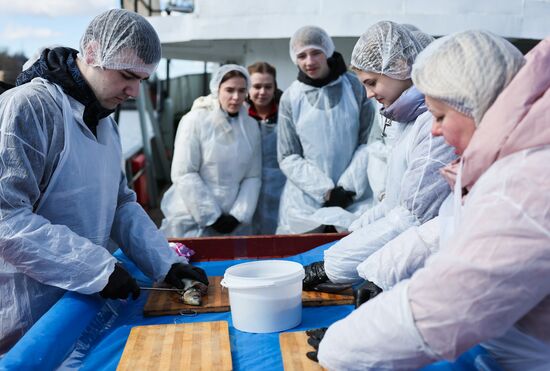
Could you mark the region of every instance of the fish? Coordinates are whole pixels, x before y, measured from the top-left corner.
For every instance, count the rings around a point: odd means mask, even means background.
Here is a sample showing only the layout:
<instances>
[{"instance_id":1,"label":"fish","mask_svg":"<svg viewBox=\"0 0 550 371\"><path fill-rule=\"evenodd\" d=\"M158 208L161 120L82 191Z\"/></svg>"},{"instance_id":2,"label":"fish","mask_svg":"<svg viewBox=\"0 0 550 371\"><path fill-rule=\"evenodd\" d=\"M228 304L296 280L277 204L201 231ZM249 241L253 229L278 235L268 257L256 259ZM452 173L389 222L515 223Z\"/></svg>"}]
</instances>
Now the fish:
<instances>
[{"instance_id":1,"label":"fish","mask_svg":"<svg viewBox=\"0 0 550 371\"><path fill-rule=\"evenodd\" d=\"M182 290L181 301L185 304L195 306L200 306L202 303L202 296L207 294L208 286L201 282L189 279L182 279L181 281L184 286Z\"/></svg>"}]
</instances>

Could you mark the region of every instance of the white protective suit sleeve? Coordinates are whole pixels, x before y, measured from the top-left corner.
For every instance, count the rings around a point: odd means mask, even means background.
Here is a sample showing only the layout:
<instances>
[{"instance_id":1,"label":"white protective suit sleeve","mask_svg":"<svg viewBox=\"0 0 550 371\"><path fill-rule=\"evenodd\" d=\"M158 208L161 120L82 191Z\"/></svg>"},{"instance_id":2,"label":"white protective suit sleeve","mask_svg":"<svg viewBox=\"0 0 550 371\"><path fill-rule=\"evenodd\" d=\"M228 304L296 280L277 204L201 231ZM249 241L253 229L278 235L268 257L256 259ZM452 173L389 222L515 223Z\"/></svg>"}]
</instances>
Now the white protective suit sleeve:
<instances>
[{"instance_id":1,"label":"white protective suit sleeve","mask_svg":"<svg viewBox=\"0 0 550 371\"><path fill-rule=\"evenodd\" d=\"M454 159L453 148L446 144L443 137L432 137L431 132L431 116L419 116L414 125L419 125L412 139L410 152L406 154L407 168L401 179L400 191L398 205L390 210L382 217L347 236L325 251L324 257L326 273L330 280L335 283L352 282L359 280L357 266L371 255L411 226L417 226L435 217L441 204L450 192L448 184L439 173L440 168ZM392 161L402 161L396 156L392 156ZM376 206L383 207L383 202ZM393 181L389 178L387 182Z\"/></svg>"},{"instance_id":2,"label":"white protective suit sleeve","mask_svg":"<svg viewBox=\"0 0 550 371\"><path fill-rule=\"evenodd\" d=\"M349 226L348 230L351 232L354 232L366 226L383 217L388 213L389 209L388 202L385 197L383 200L367 210Z\"/></svg>"},{"instance_id":3,"label":"white protective suit sleeve","mask_svg":"<svg viewBox=\"0 0 550 371\"><path fill-rule=\"evenodd\" d=\"M367 145L375 117L375 108L373 102L367 98L365 90L360 82L355 78L348 75L352 87L354 95L358 101L358 106L360 107L358 145L348 166L344 171L337 182L337 185L342 187L346 190L356 192L355 199L361 199L367 192L372 193L367 175L369 155Z\"/></svg>"},{"instance_id":4,"label":"white protective suit sleeve","mask_svg":"<svg viewBox=\"0 0 550 371\"><path fill-rule=\"evenodd\" d=\"M362 278L372 282L385 291L389 290L400 281L411 277L415 271L423 267L427 258L439 250L439 216L419 226L415 226L411 227L389 242L370 256L357 267L358 274Z\"/></svg>"},{"instance_id":5,"label":"white protective suit sleeve","mask_svg":"<svg viewBox=\"0 0 550 371\"><path fill-rule=\"evenodd\" d=\"M177 262L186 263L188 262L186 258L179 256L170 248L166 239L143 209L137 202L135 192L128 188L125 175L121 174L117 204L117 208L114 217L111 237L118 245L125 254L137 265L140 270L148 276L157 281L163 281L172 264Z\"/></svg>"},{"instance_id":6,"label":"white protective suit sleeve","mask_svg":"<svg viewBox=\"0 0 550 371\"><path fill-rule=\"evenodd\" d=\"M391 291L383 292L373 299L365 303L345 318L331 325L325 334L320 344L318 354L319 363L328 370L413 370L418 363L425 364L436 361L436 357L425 345L414 324L413 318L407 298L409 280L404 280L397 284Z\"/></svg>"},{"instance_id":7,"label":"white protective suit sleeve","mask_svg":"<svg viewBox=\"0 0 550 371\"><path fill-rule=\"evenodd\" d=\"M246 224L250 224L256 208L261 186L262 157L261 146L261 141L259 140L254 143L252 161L253 161L245 177L241 182L238 194L234 203L231 208L229 214L235 217L240 222Z\"/></svg>"},{"instance_id":8,"label":"white protective suit sleeve","mask_svg":"<svg viewBox=\"0 0 550 371\"><path fill-rule=\"evenodd\" d=\"M199 172L202 162L202 152L200 133L199 127L208 114L208 110L198 109L190 112L182 119L179 125L174 146L174 153L171 174L172 181L180 195L185 195L182 199L189 212L200 227L203 228L214 223L223 212L217 203L210 189L203 180Z\"/></svg>"},{"instance_id":9,"label":"white protective suit sleeve","mask_svg":"<svg viewBox=\"0 0 550 371\"><path fill-rule=\"evenodd\" d=\"M335 187L335 185L331 178L314 164L303 157L303 151L299 136L296 130L296 124L293 119L291 100L291 87L282 96L279 107L278 130L278 139L277 143L278 159L280 168L287 178L290 181L320 204L324 204L324 197L327 192Z\"/></svg>"},{"instance_id":10,"label":"white protective suit sleeve","mask_svg":"<svg viewBox=\"0 0 550 371\"><path fill-rule=\"evenodd\" d=\"M59 153L63 147L64 137L56 133L56 123L63 122L60 108L43 85L41 94L21 94L4 96L0 101L0 158L2 162L0 176L0 256L19 270L41 283L84 294L91 294L101 291L107 283L109 275L113 271L116 260L103 246L99 246L73 232L65 225L55 225L33 211L41 195L45 190L57 163ZM49 149L58 148L58 152Z\"/></svg>"}]
</instances>

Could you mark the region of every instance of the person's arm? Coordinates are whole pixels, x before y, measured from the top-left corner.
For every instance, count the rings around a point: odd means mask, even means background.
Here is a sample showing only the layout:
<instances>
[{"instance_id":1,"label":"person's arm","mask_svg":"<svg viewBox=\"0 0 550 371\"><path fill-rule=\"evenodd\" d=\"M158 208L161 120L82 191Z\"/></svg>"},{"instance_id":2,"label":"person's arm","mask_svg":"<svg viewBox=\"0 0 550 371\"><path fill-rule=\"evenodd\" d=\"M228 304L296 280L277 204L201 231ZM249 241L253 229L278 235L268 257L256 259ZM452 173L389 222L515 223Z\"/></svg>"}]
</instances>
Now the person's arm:
<instances>
[{"instance_id":1,"label":"person's arm","mask_svg":"<svg viewBox=\"0 0 550 371\"><path fill-rule=\"evenodd\" d=\"M202 152L200 133L200 126L208 124L203 121L208 119L208 110L199 109L191 112L181 120L177 133L174 148L174 153L171 174L172 181L181 197L185 205L193 218L201 228L211 225L215 222L222 213L220 206L217 203L211 190L204 182L199 172L202 165Z\"/></svg>"},{"instance_id":2,"label":"person's arm","mask_svg":"<svg viewBox=\"0 0 550 371\"><path fill-rule=\"evenodd\" d=\"M170 248L166 239L143 209L137 202L135 192L128 188L125 175L121 173L117 203L117 208L114 217L111 237L118 245L121 249L138 267L141 271L154 280L158 281L162 281L170 269L171 265L176 262L187 263L187 259L178 255Z\"/></svg>"},{"instance_id":3,"label":"person's arm","mask_svg":"<svg viewBox=\"0 0 550 371\"><path fill-rule=\"evenodd\" d=\"M375 108L370 99L367 98L365 90L356 78L348 74L349 80L352 86L354 96L356 97L359 109L359 122L358 145L348 166L338 180L337 185L342 187L346 190L355 192L355 199L362 199L366 193L373 194L369 184L367 169L369 157L367 144L375 116Z\"/></svg>"},{"instance_id":4,"label":"person's arm","mask_svg":"<svg viewBox=\"0 0 550 371\"><path fill-rule=\"evenodd\" d=\"M414 226L409 228L386 244L379 250L375 252L371 255L356 268L359 276L374 283L383 290L389 290L396 284L402 280L409 278L419 269L423 267L427 258L439 250L439 217L435 218L419 226Z\"/></svg>"},{"instance_id":5,"label":"person's arm","mask_svg":"<svg viewBox=\"0 0 550 371\"><path fill-rule=\"evenodd\" d=\"M245 177L241 182L238 194L234 203L231 208L229 214L233 216L241 223L250 224L255 211L261 187L261 173L262 163L261 140L260 133L256 125L255 125L247 129L250 136L253 146L252 162L250 165Z\"/></svg>"},{"instance_id":6,"label":"person's arm","mask_svg":"<svg viewBox=\"0 0 550 371\"><path fill-rule=\"evenodd\" d=\"M375 252L410 227L419 225L431 219L437 215L440 205L450 192L450 188L446 182L440 175L438 170L445 164L451 162L454 156L452 147L445 144L442 137L433 138L430 133L431 123L431 115L417 118L423 122L417 123L419 129L414 138L408 158L408 166L401 180L401 184L398 205L386 211L387 207L384 201L380 204L366 211L360 218L364 220L378 210L384 211L384 216L369 223L363 225L325 251L325 268L327 275L332 282L340 283L358 280L357 266Z\"/></svg>"},{"instance_id":7,"label":"person's arm","mask_svg":"<svg viewBox=\"0 0 550 371\"><path fill-rule=\"evenodd\" d=\"M542 168L548 161L540 161L537 169L531 172L532 176L518 176L506 166L501 166L501 173L484 174L485 180L493 179L482 187L480 179L468 197L461 216L461 222L449 246L435 254L411 279L400 282L392 289L367 302L349 316L330 327L321 343L318 356L321 364L330 369L371 369L376 368L415 369L439 359L453 359L475 344L501 335L550 295L550 281L540 277L547 277L550 266L550 216L548 209L540 206L550 204L548 177ZM525 168L534 160L521 158Z\"/></svg>"},{"instance_id":8,"label":"person's arm","mask_svg":"<svg viewBox=\"0 0 550 371\"><path fill-rule=\"evenodd\" d=\"M290 91L293 87L291 86L282 96L279 108L278 131L278 140L277 144L278 156L278 160L280 168L287 178L290 181L320 204L324 203L326 194L335 187L334 182L320 169L314 164L303 157L303 151L299 136L296 130L296 124L293 118Z\"/></svg>"},{"instance_id":9,"label":"person's arm","mask_svg":"<svg viewBox=\"0 0 550 371\"><path fill-rule=\"evenodd\" d=\"M72 232L67 226L53 224L42 216L34 213L34 209L47 186L54 170L63 147L63 120L61 109L45 88L36 87L36 90L9 92L0 98L0 161L2 162L0 174L0 257L23 273L42 283L68 290L88 294L99 292L106 286L110 275L114 270L116 259L104 248Z\"/></svg>"}]
</instances>

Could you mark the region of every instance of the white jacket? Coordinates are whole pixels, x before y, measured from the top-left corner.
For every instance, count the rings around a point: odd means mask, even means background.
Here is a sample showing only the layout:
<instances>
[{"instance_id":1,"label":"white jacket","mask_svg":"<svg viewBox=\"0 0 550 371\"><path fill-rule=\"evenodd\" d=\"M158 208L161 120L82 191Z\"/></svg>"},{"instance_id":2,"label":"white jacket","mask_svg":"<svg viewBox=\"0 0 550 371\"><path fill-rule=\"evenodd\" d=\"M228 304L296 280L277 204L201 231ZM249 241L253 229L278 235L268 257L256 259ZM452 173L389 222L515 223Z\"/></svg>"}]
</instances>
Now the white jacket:
<instances>
[{"instance_id":1,"label":"white jacket","mask_svg":"<svg viewBox=\"0 0 550 371\"><path fill-rule=\"evenodd\" d=\"M240 110L238 116L234 118L229 117L220 107L218 100L211 96L197 99L188 115L182 118L176 136L171 175L173 184L162 199L161 208L166 218L162 223L161 229L168 237L182 237L220 235L210 227L222 213L229 214L236 218L241 224L232 234L250 234L252 220L261 186L261 137L256 121L249 117L244 106Z\"/></svg>"}]
</instances>

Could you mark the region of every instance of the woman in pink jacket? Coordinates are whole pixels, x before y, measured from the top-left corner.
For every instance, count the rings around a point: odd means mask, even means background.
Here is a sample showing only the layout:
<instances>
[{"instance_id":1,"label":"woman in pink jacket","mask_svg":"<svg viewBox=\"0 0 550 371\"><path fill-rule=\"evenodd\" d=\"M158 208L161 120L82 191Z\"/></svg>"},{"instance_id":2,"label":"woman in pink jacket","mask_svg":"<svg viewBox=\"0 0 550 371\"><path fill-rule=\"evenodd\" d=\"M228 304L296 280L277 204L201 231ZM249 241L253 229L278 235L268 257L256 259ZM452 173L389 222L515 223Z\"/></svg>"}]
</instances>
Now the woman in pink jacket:
<instances>
[{"instance_id":1,"label":"woman in pink jacket","mask_svg":"<svg viewBox=\"0 0 550 371\"><path fill-rule=\"evenodd\" d=\"M319 346L318 358L321 364L330 369L412 369L443 359L453 359L480 341L505 369L549 370L550 360L550 191L550 126L548 114L550 110L550 73L550 38L543 41L525 57L525 63L506 88L506 79L477 81L492 73L491 64L511 63L513 56L499 37L483 31L468 31L443 38L433 43L417 59L412 76L415 84L427 97L427 102L434 116L434 134L439 133L463 155L457 180L459 192L468 192L459 211L456 231L448 245L429 259L425 266L409 278L364 304L346 318L333 324L327 331ZM485 95L504 90L487 112Z\"/></svg>"}]
</instances>

